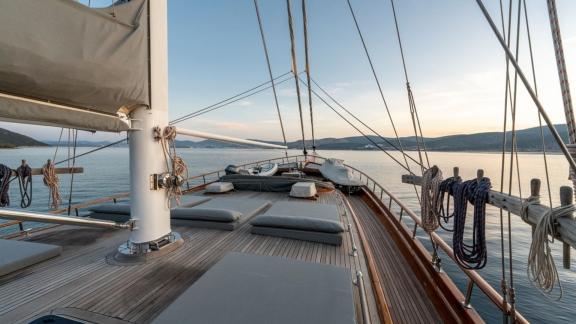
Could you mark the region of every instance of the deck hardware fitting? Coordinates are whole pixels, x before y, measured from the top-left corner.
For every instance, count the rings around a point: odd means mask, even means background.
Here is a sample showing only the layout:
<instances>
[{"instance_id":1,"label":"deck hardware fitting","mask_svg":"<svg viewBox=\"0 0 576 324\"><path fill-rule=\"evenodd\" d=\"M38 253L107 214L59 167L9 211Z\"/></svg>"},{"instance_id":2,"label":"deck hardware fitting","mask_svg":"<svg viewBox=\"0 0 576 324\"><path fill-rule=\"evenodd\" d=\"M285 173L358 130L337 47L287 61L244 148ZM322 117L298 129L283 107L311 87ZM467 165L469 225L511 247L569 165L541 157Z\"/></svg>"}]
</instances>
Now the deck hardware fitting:
<instances>
[{"instance_id":1,"label":"deck hardware fitting","mask_svg":"<svg viewBox=\"0 0 576 324\"><path fill-rule=\"evenodd\" d=\"M469 279L466 292L465 299L462 303L462 304L466 309L470 309L472 308L471 303L472 294L474 286L474 281L470 280Z\"/></svg>"}]
</instances>

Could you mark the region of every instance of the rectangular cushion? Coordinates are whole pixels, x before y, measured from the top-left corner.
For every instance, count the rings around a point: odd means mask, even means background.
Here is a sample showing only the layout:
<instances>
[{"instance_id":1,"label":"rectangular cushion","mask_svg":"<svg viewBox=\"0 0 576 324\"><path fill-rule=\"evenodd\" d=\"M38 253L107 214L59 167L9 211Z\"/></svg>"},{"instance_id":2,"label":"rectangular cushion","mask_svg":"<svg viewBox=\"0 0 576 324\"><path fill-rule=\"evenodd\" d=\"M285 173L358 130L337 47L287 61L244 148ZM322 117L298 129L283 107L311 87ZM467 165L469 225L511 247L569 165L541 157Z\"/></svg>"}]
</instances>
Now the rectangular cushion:
<instances>
[{"instance_id":1,"label":"rectangular cushion","mask_svg":"<svg viewBox=\"0 0 576 324\"><path fill-rule=\"evenodd\" d=\"M250 223L254 226L260 226L281 228L332 233L341 233L344 229L341 224L339 211L336 206L323 204L300 202L291 202L279 201L274 204L267 212L253 219Z\"/></svg>"},{"instance_id":2,"label":"rectangular cushion","mask_svg":"<svg viewBox=\"0 0 576 324\"><path fill-rule=\"evenodd\" d=\"M226 323L249 324L316 324L320 323L343 324L355 324L354 296L350 269L330 265L311 263L279 257L230 252L226 255L185 291L151 323L199 323L222 324Z\"/></svg>"},{"instance_id":3,"label":"rectangular cushion","mask_svg":"<svg viewBox=\"0 0 576 324\"><path fill-rule=\"evenodd\" d=\"M317 191L315 183L311 182L298 182L293 185L291 189L290 194L291 197L302 198L312 198L316 197L317 193Z\"/></svg>"},{"instance_id":4,"label":"rectangular cushion","mask_svg":"<svg viewBox=\"0 0 576 324\"><path fill-rule=\"evenodd\" d=\"M232 183L228 182L215 182L206 186L205 191L207 193L223 193L228 192L234 190L234 187Z\"/></svg>"},{"instance_id":5,"label":"rectangular cushion","mask_svg":"<svg viewBox=\"0 0 576 324\"><path fill-rule=\"evenodd\" d=\"M0 276L2 276L19 270L57 256L61 254L61 247L53 245L25 241L9 240L0 239Z\"/></svg>"}]
</instances>

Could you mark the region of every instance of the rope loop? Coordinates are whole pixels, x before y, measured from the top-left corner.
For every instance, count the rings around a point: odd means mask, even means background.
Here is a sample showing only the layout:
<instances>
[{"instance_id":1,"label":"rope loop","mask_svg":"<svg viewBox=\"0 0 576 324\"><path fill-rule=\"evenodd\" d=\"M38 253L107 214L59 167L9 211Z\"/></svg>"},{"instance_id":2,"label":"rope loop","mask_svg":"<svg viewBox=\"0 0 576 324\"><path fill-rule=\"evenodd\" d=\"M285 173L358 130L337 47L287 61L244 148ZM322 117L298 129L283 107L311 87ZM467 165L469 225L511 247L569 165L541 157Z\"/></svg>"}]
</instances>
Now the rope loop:
<instances>
[{"instance_id":1,"label":"rope loop","mask_svg":"<svg viewBox=\"0 0 576 324\"><path fill-rule=\"evenodd\" d=\"M30 206L32 202L32 171L31 167L23 162L21 166L16 169L16 172L18 180L21 197L20 204L21 208L26 208Z\"/></svg>"},{"instance_id":2,"label":"rope loop","mask_svg":"<svg viewBox=\"0 0 576 324\"><path fill-rule=\"evenodd\" d=\"M54 164L51 160L47 160L49 161L42 167L43 181L44 185L48 187L50 192L49 199L49 206L54 209L58 209L61 202L61 199L59 187L59 179L56 173Z\"/></svg>"},{"instance_id":3,"label":"rope loop","mask_svg":"<svg viewBox=\"0 0 576 324\"><path fill-rule=\"evenodd\" d=\"M527 273L529 278L540 291L546 294L552 294L557 283L559 290L558 301L562 297L563 291L559 276L549 244L554 242L557 232L557 219L561 217L572 215L576 210L576 205L568 205L566 206L561 206L548 210L539 220L534 229L533 237L528 257L528 262ZM523 209L523 214L527 214L527 207L531 204L526 204L526 208Z\"/></svg>"},{"instance_id":4,"label":"rope loop","mask_svg":"<svg viewBox=\"0 0 576 324\"><path fill-rule=\"evenodd\" d=\"M442 181L439 186L439 197L438 199L440 203L439 218L439 224L441 228L449 232L453 232L454 228L449 228L442 224L447 224L454 215L453 211L450 215L450 197L454 195L455 189L462 181L460 177L451 177ZM447 199L444 199L446 194Z\"/></svg>"},{"instance_id":5,"label":"rope loop","mask_svg":"<svg viewBox=\"0 0 576 324\"><path fill-rule=\"evenodd\" d=\"M454 218L453 249L457 263L462 267L468 269L481 269L486 265L487 259L487 254L485 236L485 226L486 204L488 201L491 183L489 178L483 178L479 180L475 179L462 182L455 186L454 199ZM472 238L472 243L468 244L464 242L464 236L467 212L467 205L469 201L474 207Z\"/></svg>"},{"instance_id":6,"label":"rope loop","mask_svg":"<svg viewBox=\"0 0 576 324\"><path fill-rule=\"evenodd\" d=\"M440 191L440 185L442 181L442 172L437 166L433 166L425 171L422 176L421 195L421 212L422 228L428 233L435 231L439 226L439 217L441 208Z\"/></svg>"}]
</instances>

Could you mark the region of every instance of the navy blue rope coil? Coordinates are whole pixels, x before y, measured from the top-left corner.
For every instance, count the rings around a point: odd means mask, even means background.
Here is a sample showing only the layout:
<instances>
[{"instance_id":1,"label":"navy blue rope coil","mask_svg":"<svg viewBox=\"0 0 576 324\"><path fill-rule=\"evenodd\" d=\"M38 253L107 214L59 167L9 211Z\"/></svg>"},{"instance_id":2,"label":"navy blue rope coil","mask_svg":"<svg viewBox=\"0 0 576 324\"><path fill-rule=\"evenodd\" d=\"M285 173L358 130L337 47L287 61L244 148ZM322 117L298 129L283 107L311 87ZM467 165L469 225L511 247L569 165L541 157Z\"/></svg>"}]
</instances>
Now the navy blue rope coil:
<instances>
[{"instance_id":1,"label":"navy blue rope coil","mask_svg":"<svg viewBox=\"0 0 576 324\"><path fill-rule=\"evenodd\" d=\"M451 177L442 181L439 186L439 190L438 194L439 196L438 201L441 202L439 213L439 224L441 228L449 232L453 232L453 228L451 229L444 225L449 223L450 219L454 216L454 213L450 214L450 197L454 195L455 188L461 183L461 177ZM445 196L447 197L445 200Z\"/></svg>"},{"instance_id":2,"label":"navy blue rope coil","mask_svg":"<svg viewBox=\"0 0 576 324\"><path fill-rule=\"evenodd\" d=\"M11 175L12 170L8 167L2 164L0 164L0 207L4 207L9 206L10 202L9 195L9 186Z\"/></svg>"},{"instance_id":3,"label":"navy blue rope coil","mask_svg":"<svg viewBox=\"0 0 576 324\"><path fill-rule=\"evenodd\" d=\"M479 181L475 179L463 182L455 186L454 195L454 219L453 248L456 260L461 267L468 269L482 269L486 264L487 260L487 256L485 236L485 215L491 184L489 178L483 178ZM467 205L469 201L474 207L474 211L472 229L472 239L471 244L467 244L464 240L464 234L466 225Z\"/></svg>"},{"instance_id":4,"label":"navy blue rope coil","mask_svg":"<svg viewBox=\"0 0 576 324\"><path fill-rule=\"evenodd\" d=\"M17 176L20 190L21 198L20 204L21 208L26 208L30 206L32 201L32 170L30 166L26 165L22 165L16 169Z\"/></svg>"}]
</instances>

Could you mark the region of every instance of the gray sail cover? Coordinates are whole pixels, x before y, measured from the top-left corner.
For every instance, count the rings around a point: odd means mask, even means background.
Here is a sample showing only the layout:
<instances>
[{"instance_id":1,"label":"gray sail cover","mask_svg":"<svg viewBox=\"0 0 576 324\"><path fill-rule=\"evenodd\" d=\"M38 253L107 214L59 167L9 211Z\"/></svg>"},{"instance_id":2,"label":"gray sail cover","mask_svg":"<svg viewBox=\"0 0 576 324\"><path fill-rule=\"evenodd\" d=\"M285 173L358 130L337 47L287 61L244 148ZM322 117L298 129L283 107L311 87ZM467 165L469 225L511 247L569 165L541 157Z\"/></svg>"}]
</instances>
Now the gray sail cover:
<instances>
[{"instance_id":1,"label":"gray sail cover","mask_svg":"<svg viewBox=\"0 0 576 324\"><path fill-rule=\"evenodd\" d=\"M0 0L0 120L62 126L91 130L120 131L128 129L128 123L118 117L141 105L149 105L148 26L147 0L120 1L108 8L94 9L72 0Z\"/></svg>"}]
</instances>

